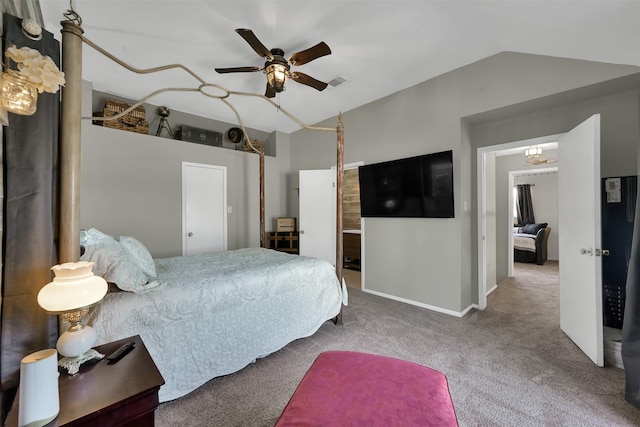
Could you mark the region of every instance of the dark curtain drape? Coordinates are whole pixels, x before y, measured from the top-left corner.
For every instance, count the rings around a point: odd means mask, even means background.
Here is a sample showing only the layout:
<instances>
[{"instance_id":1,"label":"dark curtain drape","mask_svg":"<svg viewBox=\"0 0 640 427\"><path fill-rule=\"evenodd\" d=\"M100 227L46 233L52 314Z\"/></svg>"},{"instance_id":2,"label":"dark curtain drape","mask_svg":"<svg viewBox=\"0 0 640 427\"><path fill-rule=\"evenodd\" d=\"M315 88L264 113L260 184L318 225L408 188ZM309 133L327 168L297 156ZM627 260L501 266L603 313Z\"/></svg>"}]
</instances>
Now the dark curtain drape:
<instances>
[{"instance_id":1,"label":"dark curtain drape","mask_svg":"<svg viewBox=\"0 0 640 427\"><path fill-rule=\"evenodd\" d=\"M626 284L626 294L623 327L622 331L623 335L621 351L626 378L625 395L626 400L640 409L640 185L638 187L633 236Z\"/></svg>"},{"instance_id":2,"label":"dark curtain drape","mask_svg":"<svg viewBox=\"0 0 640 427\"><path fill-rule=\"evenodd\" d=\"M55 241L57 203L56 199L57 189L58 145L60 107L58 94L39 93L37 112L31 116L22 116L9 113L9 125L3 129L3 185L4 191L2 297L0 343L0 362L1 382L4 404L7 391L16 387L19 382L20 361L26 355L45 348L54 348L57 336L57 319L43 311L37 303L37 293L52 277L50 268L57 260ZM5 13L3 19L5 35L3 49L11 45L18 47L29 46L52 58L59 68L60 46L51 33L43 31L42 40L32 40L23 33L20 19ZM3 406L3 415L8 409Z\"/></svg>"},{"instance_id":3,"label":"dark curtain drape","mask_svg":"<svg viewBox=\"0 0 640 427\"><path fill-rule=\"evenodd\" d=\"M533 207L533 204L531 194L530 184L525 184L521 185L517 185L517 216L518 224L524 225L536 223L535 222Z\"/></svg>"}]
</instances>

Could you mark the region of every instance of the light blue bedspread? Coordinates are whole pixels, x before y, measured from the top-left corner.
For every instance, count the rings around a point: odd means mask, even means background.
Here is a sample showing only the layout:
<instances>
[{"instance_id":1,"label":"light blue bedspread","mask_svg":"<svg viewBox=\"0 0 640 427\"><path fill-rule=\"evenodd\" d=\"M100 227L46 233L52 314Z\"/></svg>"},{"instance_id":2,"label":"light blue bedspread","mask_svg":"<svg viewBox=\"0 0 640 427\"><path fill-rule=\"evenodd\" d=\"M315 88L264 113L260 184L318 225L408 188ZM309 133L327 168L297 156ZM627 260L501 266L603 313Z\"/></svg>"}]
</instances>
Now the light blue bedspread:
<instances>
[{"instance_id":1,"label":"light blue bedspread","mask_svg":"<svg viewBox=\"0 0 640 427\"><path fill-rule=\"evenodd\" d=\"M260 248L250 248L212 254L155 259L158 281L166 284L143 294L124 292L109 293L94 311L90 321L99 336L97 345L139 334L167 383L159 391L160 402L175 399L188 393L215 377L232 373L241 369L257 359L280 349L295 339L310 336L326 321L339 313L343 300L343 292L332 265L319 259L288 254Z\"/></svg>"}]
</instances>

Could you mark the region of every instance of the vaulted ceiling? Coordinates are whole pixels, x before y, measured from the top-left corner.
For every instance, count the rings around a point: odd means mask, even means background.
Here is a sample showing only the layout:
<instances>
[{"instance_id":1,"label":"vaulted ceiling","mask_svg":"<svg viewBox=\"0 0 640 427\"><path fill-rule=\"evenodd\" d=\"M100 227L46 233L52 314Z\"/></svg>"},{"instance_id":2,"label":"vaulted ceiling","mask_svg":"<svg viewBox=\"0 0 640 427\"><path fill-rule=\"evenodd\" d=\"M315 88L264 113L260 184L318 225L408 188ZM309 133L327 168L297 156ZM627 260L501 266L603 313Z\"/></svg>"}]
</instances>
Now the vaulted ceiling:
<instances>
[{"instance_id":1,"label":"vaulted ceiling","mask_svg":"<svg viewBox=\"0 0 640 427\"><path fill-rule=\"evenodd\" d=\"M218 67L263 66L265 61L234 30L238 28L250 28L266 47L284 49L285 57L323 41L331 47L332 54L294 68L324 82L340 78L345 81L337 86L330 85L322 92L295 82L287 82L286 90L272 100L307 124L312 124L500 52L511 51L610 63L640 66L640 0L555 1L535 0L419 0L408 1L312 0L279 1L75 0L72 7L81 16L86 37L130 65L141 68L177 63L184 64L209 83L220 85L229 90L264 94L266 78L262 72L219 74L213 70ZM93 82L94 89L130 99L140 99L163 87L198 88L199 82L179 69L140 76L123 69L86 45L83 50L83 78ZM226 99L238 110L246 126L269 132L276 130L289 133L300 128L275 106L260 98L232 95ZM218 100L192 92L172 92L153 97L148 103L237 124L233 111ZM46 0L40 2L46 29L60 39L60 22L70 3L66 0Z\"/></svg>"}]
</instances>

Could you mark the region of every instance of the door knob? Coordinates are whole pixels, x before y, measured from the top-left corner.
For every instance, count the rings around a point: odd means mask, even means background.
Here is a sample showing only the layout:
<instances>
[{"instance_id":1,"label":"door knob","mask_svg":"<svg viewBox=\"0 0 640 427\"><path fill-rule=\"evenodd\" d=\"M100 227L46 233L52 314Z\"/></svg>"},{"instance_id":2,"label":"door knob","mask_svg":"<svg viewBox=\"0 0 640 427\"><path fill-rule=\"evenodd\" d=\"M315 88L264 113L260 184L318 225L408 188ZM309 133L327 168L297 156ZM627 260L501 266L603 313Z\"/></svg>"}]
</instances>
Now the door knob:
<instances>
[{"instance_id":1,"label":"door knob","mask_svg":"<svg viewBox=\"0 0 640 427\"><path fill-rule=\"evenodd\" d=\"M190 231L188 234L189 237L192 237L193 235L192 231L191 233Z\"/></svg>"}]
</instances>

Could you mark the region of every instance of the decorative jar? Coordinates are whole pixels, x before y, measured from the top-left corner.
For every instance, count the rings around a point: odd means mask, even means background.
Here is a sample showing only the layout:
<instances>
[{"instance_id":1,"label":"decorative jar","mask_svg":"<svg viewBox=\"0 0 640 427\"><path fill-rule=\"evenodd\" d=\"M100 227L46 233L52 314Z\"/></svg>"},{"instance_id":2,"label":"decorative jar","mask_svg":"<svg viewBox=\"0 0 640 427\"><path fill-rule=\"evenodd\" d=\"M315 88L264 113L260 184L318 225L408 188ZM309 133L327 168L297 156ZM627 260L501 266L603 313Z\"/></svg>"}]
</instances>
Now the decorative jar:
<instances>
[{"instance_id":1,"label":"decorative jar","mask_svg":"<svg viewBox=\"0 0 640 427\"><path fill-rule=\"evenodd\" d=\"M0 96L2 108L16 114L29 116L34 114L37 108L37 104L38 92L34 84L29 81L26 77L13 70L10 69L2 73L1 92Z\"/></svg>"}]
</instances>

